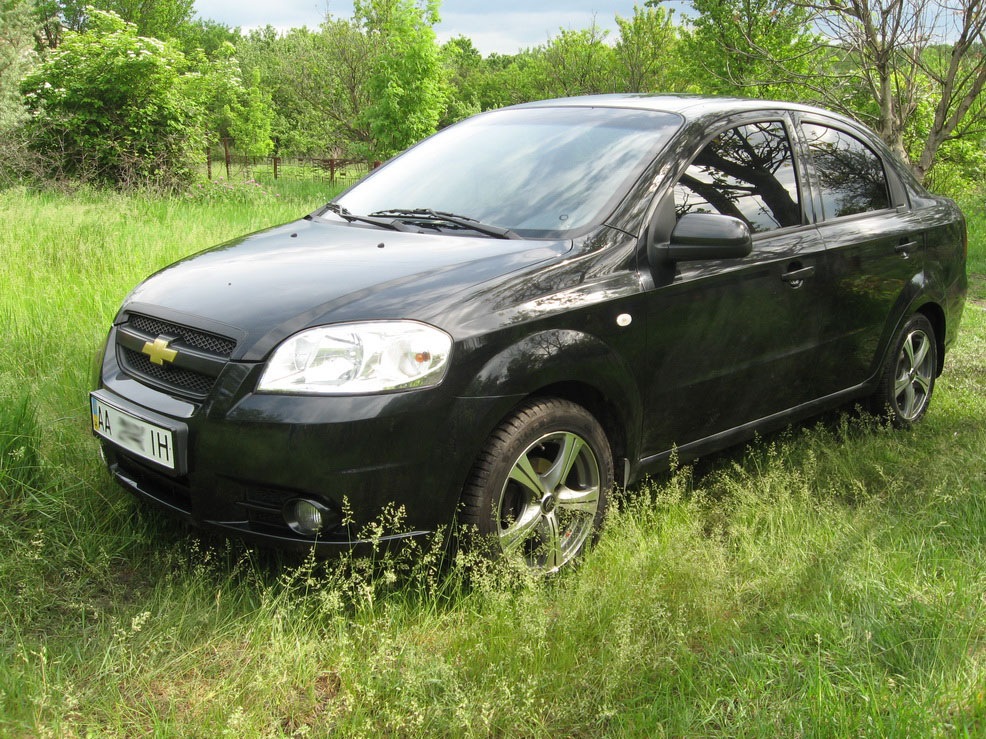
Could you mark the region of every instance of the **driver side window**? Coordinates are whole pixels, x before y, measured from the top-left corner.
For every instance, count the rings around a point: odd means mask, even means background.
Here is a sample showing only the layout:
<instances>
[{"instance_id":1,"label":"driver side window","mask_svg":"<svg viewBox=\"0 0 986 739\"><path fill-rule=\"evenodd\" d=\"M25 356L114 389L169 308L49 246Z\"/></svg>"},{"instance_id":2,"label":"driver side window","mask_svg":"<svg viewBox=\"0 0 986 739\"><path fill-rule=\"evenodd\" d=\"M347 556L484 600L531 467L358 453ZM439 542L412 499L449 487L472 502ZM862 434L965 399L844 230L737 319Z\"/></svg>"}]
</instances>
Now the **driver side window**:
<instances>
[{"instance_id":1,"label":"driver side window","mask_svg":"<svg viewBox=\"0 0 986 739\"><path fill-rule=\"evenodd\" d=\"M797 180L790 143L783 122L771 121L740 126L720 133L699 153L674 188L675 209L677 219L688 213L717 213L735 217L747 223L753 234L801 224L802 220Z\"/></svg>"}]
</instances>

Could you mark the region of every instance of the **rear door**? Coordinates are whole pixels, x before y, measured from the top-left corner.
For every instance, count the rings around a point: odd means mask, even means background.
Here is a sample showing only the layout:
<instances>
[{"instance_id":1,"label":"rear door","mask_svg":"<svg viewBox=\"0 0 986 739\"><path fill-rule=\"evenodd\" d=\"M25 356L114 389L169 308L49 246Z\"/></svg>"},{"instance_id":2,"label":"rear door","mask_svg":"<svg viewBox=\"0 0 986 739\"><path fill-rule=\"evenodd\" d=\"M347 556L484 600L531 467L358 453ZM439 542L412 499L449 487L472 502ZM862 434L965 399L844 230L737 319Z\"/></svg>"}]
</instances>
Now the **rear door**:
<instances>
[{"instance_id":1,"label":"rear door","mask_svg":"<svg viewBox=\"0 0 986 739\"><path fill-rule=\"evenodd\" d=\"M819 229L827 249L826 259L832 300L824 328L825 350L819 354L819 392L828 393L853 387L868 380L878 369L884 346L919 284L924 261L925 225L912 213L903 187L878 144L842 123L807 116L800 122L813 170L810 174Z\"/></svg>"}]
</instances>

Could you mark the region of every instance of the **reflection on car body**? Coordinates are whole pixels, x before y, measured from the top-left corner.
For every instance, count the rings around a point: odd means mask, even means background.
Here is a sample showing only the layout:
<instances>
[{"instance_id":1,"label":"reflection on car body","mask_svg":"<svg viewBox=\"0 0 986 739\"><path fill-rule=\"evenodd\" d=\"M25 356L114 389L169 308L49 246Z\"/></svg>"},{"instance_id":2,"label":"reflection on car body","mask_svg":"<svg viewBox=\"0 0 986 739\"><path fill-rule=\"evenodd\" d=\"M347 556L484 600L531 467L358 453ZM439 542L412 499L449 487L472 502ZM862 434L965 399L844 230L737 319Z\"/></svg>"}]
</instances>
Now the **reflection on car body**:
<instances>
[{"instance_id":1,"label":"reflection on car body","mask_svg":"<svg viewBox=\"0 0 986 739\"><path fill-rule=\"evenodd\" d=\"M166 268L137 287L117 314L103 352L91 401L174 443L174 462L158 463L125 434L110 434L93 418L111 472L125 488L197 524L276 546L331 551L369 544L361 530L390 505L404 509L403 527L383 537L394 542L455 523L492 540L500 552L538 569L555 570L580 554L605 514L609 492L666 465L674 448L683 459L697 456L850 401L866 400L900 427L922 418L959 325L966 289L964 220L952 201L929 194L869 131L833 113L794 104L678 96L621 95L545 101L482 114L441 132L388 163L310 217L221 245Z\"/></svg>"}]
</instances>

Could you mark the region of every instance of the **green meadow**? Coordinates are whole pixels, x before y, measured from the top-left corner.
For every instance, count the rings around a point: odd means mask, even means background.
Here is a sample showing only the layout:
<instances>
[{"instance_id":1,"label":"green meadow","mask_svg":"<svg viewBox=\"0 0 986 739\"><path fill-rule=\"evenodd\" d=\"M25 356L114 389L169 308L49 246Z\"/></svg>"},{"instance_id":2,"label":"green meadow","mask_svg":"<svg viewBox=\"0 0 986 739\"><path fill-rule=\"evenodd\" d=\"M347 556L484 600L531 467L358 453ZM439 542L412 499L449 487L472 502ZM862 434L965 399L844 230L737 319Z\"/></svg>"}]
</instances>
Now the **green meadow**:
<instances>
[{"instance_id":1,"label":"green meadow","mask_svg":"<svg viewBox=\"0 0 986 739\"><path fill-rule=\"evenodd\" d=\"M331 196L322 188L281 183L214 183L175 198L82 191L70 195L15 189L0 193L0 736L20 737L615 736L668 737L980 737L986 731L986 197L969 195L961 201L969 219L970 300L927 418L911 432L894 431L852 407L704 459L620 495L598 542L575 571L538 580L468 555L444 557L441 549L352 560L293 559L231 541L203 537L133 500L102 469L88 425L90 363L122 299L143 276L187 254L244 233L301 216Z\"/></svg>"}]
</instances>

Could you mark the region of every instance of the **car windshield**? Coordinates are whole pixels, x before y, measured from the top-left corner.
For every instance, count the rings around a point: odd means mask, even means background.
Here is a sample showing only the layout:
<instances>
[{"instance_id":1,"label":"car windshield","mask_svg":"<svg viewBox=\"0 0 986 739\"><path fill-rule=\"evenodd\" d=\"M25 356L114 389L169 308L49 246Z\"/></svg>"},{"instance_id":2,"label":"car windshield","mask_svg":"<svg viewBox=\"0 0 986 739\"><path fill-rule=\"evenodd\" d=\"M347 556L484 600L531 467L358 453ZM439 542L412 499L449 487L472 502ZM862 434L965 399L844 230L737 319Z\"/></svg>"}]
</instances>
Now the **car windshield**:
<instances>
[{"instance_id":1,"label":"car windshield","mask_svg":"<svg viewBox=\"0 0 986 739\"><path fill-rule=\"evenodd\" d=\"M504 228L526 237L564 237L604 219L682 121L678 116L668 113L611 108L564 107L507 109L481 115L451 127L420 143L342 195L335 203L353 215L422 209L452 213Z\"/></svg>"}]
</instances>

